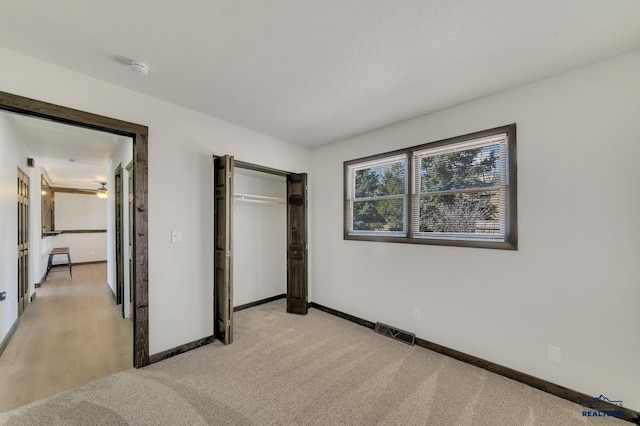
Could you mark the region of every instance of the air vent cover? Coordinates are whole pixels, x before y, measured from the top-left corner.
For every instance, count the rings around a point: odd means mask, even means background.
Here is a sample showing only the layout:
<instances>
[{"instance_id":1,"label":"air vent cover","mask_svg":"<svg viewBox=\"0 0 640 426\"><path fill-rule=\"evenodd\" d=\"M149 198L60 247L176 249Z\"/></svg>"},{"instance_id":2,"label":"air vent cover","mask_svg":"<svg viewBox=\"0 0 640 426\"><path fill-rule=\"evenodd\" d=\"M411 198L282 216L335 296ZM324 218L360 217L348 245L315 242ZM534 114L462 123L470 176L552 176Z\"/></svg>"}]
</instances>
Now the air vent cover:
<instances>
[{"instance_id":1,"label":"air vent cover","mask_svg":"<svg viewBox=\"0 0 640 426\"><path fill-rule=\"evenodd\" d=\"M386 336L410 345L415 345L415 334L378 322L377 322L375 326L375 332L382 335Z\"/></svg>"}]
</instances>

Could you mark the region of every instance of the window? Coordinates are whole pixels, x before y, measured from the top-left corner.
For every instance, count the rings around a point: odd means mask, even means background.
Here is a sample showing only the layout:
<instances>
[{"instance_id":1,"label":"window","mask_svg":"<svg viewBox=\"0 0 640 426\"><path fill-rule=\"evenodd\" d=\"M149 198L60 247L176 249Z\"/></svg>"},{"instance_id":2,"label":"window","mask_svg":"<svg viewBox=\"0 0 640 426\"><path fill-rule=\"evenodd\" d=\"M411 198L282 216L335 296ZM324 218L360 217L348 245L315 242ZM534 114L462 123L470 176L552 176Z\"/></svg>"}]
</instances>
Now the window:
<instances>
[{"instance_id":1,"label":"window","mask_svg":"<svg viewBox=\"0 0 640 426\"><path fill-rule=\"evenodd\" d=\"M381 241L511 249L517 249L516 180L516 126L514 124L498 128L356 160L345 162L345 239Z\"/></svg>"},{"instance_id":2,"label":"window","mask_svg":"<svg viewBox=\"0 0 640 426\"><path fill-rule=\"evenodd\" d=\"M393 156L349 166L349 190L352 195L349 199L349 215L348 219L350 232L355 235L376 235L407 236L407 154L399 156Z\"/></svg>"}]
</instances>

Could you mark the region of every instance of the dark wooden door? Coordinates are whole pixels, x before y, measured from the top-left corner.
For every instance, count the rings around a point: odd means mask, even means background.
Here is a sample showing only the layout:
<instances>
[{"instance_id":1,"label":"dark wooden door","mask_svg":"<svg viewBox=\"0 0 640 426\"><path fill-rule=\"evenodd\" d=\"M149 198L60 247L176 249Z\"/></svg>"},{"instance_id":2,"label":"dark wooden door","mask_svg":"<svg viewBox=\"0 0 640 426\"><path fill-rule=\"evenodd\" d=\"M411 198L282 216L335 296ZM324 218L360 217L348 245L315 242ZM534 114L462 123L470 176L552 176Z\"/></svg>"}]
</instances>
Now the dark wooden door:
<instances>
[{"instance_id":1,"label":"dark wooden door","mask_svg":"<svg viewBox=\"0 0 640 426\"><path fill-rule=\"evenodd\" d=\"M118 166L115 173L115 239L116 245L115 249L116 253L116 303L121 306L122 315L124 318L124 305L123 301L124 287L124 278L123 235L123 198L122 166Z\"/></svg>"},{"instance_id":2,"label":"dark wooden door","mask_svg":"<svg viewBox=\"0 0 640 426\"><path fill-rule=\"evenodd\" d=\"M233 340L233 276L232 263L233 197L233 182L234 160L233 155L214 158L214 289L214 336L225 344L230 344Z\"/></svg>"},{"instance_id":3,"label":"dark wooden door","mask_svg":"<svg viewBox=\"0 0 640 426\"><path fill-rule=\"evenodd\" d=\"M17 229L18 235L17 257L18 277L17 283L18 291L18 316L20 316L26 307L28 302L29 263L29 210L30 206L29 201L30 192L29 177L18 168L17 175L17 201L18 225Z\"/></svg>"},{"instance_id":4,"label":"dark wooden door","mask_svg":"<svg viewBox=\"0 0 640 426\"><path fill-rule=\"evenodd\" d=\"M287 312L297 314L306 315L308 311L307 300L308 271L307 238L307 174L287 174L287 243L288 247L287 254Z\"/></svg>"},{"instance_id":5,"label":"dark wooden door","mask_svg":"<svg viewBox=\"0 0 640 426\"><path fill-rule=\"evenodd\" d=\"M133 178L133 172L134 168L132 163L128 168L128 216L129 220L128 229L129 242L128 247L129 275L129 300L123 303L129 303L129 313L130 317L134 316L133 296L135 279L134 278L134 258L133 254L134 250L133 248L134 236L134 215L133 209L134 205Z\"/></svg>"}]
</instances>

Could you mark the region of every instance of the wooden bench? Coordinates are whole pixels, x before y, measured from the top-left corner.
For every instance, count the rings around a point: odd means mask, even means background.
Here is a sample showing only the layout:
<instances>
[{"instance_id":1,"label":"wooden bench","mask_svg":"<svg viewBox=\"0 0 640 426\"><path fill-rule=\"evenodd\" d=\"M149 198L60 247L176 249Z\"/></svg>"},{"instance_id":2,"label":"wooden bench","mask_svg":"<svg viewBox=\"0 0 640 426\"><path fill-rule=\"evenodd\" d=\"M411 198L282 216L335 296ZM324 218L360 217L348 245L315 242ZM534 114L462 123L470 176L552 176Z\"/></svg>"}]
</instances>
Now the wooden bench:
<instances>
[{"instance_id":1,"label":"wooden bench","mask_svg":"<svg viewBox=\"0 0 640 426\"><path fill-rule=\"evenodd\" d=\"M46 281L47 277L52 269L61 268L68 268L71 277L72 279L72 262L70 256L70 252L69 247L58 247L50 250L48 254L48 262L47 269L45 274L44 281ZM67 263L57 264L53 264L54 256L58 255L67 255Z\"/></svg>"}]
</instances>

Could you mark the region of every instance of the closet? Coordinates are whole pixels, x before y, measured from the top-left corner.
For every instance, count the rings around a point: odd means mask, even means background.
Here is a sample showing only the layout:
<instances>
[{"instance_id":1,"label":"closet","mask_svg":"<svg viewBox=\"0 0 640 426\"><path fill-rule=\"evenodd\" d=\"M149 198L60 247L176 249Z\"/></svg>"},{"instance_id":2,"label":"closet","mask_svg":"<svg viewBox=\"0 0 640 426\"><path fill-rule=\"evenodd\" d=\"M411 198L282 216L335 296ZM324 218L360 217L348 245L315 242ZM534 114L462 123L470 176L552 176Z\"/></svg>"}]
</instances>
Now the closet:
<instances>
[{"instance_id":1,"label":"closet","mask_svg":"<svg viewBox=\"0 0 640 426\"><path fill-rule=\"evenodd\" d=\"M287 218L286 177L241 168L236 166L234 176L233 231L234 245L233 268L233 304L235 308L278 296L285 297L286 293Z\"/></svg>"},{"instance_id":2,"label":"closet","mask_svg":"<svg viewBox=\"0 0 640 426\"><path fill-rule=\"evenodd\" d=\"M292 173L234 160L233 156L214 156L214 336L226 344L233 343L233 309L252 306L282 297L287 299L286 309L288 313L306 315L308 310L307 186L307 175L303 173Z\"/></svg>"}]
</instances>

